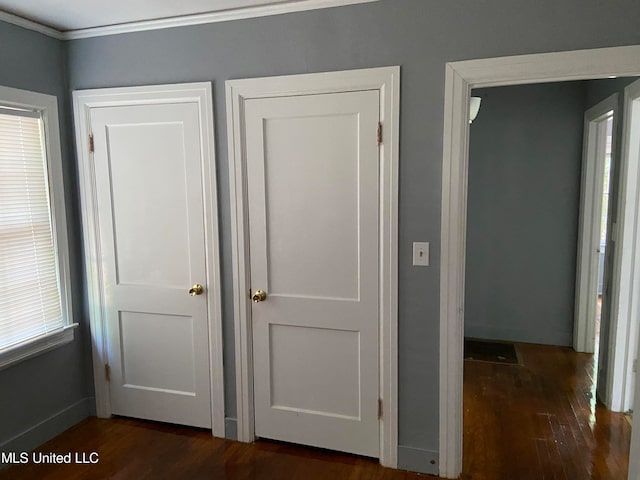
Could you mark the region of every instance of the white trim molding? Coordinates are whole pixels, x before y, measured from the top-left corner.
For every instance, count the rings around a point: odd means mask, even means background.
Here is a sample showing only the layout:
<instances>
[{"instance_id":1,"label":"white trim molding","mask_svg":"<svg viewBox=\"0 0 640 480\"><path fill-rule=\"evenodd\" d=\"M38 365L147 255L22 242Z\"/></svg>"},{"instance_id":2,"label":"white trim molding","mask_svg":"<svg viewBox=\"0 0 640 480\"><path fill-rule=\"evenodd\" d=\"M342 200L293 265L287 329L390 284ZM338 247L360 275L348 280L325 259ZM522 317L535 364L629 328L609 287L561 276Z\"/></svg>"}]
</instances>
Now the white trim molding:
<instances>
[{"instance_id":1,"label":"white trim molding","mask_svg":"<svg viewBox=\"0 0 640 480\"><path fill-rule=\"evenodd\" d=\"M610 329L613 333L609 343L606 399L610 401L609 405L613 411L626 411L633 408L635 375L634 368L638 346L638 329L640 321L640 312L637 291L640 284L640 79L627 86L624 92L622 138L621 146L618 203L614 240L615 244L611 290Z\"/></svg>"},{"instance_id":2,"label":"white trim molding","mask_svg":"<svg viewBox=\"0 0 640 480\"><path fill-rule=\"evenodd\" d=\"M0 21L15 25L20 27L40 33L53 38L61 40L65 39L65 33L38 22L6 12L0 10Z\"/></svg>"},{"instance_id":3,"label":"white trim molding","mask_svg":"<svg viewBox=\"0 0 640 480\"><path fill-rule=\"evenodd\" d=\"M589 109L584 113L583 134L583 142L578 243L576 270L573 347L577 352L594 353L595 349L596 326L601 230L601 219L602 209L609 206L602 204L603 185L605 165L606 133L606 124L609 111L613 115L611 170L617 169L616 161L617 157L616 134L618 122L618 94L613 94ZM602 302L610 302L610 297ZM606 405L611 404L605 400Z\"/></svg>"},{"instance_id":4,"label":"white trim molding","mask_svg":"<svg viewBox=\"0 0 640 480\"><path fill-rule=\"evenodd\" d=\"M0 370L26 359L74 341L75 328L79 325L74 322L72 304L72 290L69 257L70 259L67 223L67 213L65 198L65 181L63 173L58 105L58 100L56 96L4 86L0 86L0 107L13 107L34 111L41 119L44 138L44 149L51 219L52 235L56 259L61 311L64 322L60 328L38 337L27 339L0 354Z\"/></svg>"},{"instance_id":5,"label":"white trim molding","mask_svg":"<svg viewBox=\"0 0 640 480\"><path fill-rule=\"evenodd\" d=\"M56 412L0 444L0 451L5 452L29 452L41 446L46 442L57 436L91 415L91 409L92 399L90 398L83 398L59 411ZM0 462L0 470L4 469L9 464Z\"/></svg>"},{"instance_id":6,"label":"white trim molding","mask_svg":"<svg viewBox=\"0 0 640 480\"><path fill-rule=\"evenodd\" d=\"M7 368L12 365L32 357L51 350L71 342L74 340L74 330L78 327L79 323L73 323L59 329L36 338L32 338L2 353L0 357L0 370Z\"/></svg>"},{"instance_id":7,"label":"white trim molding","mask_svg":"<svg viewBox=\"0 0 640 480\"><path fill-rule=\"evenodd\" d=\"M372 69L226 81L230 193L235 332L237 413L238 417L238 440L248 442L254 441L254 418L252 356L251 310L249 304L249 266L247 192L245 167L246 157L243 135L244 103L250 99L280 96L303 95L350 91L376 90L380 92L380 117L384 127L381 149L380 218L380 251L379 255L380 277L380 392L384 411L380 433L380 464L397 469L398 419L397 389L398 365L397 337L398 287L398 192L399 154L399 103L400 67L383 67Z\"/></svg>"},{"instance_id":8,"label":"white trim molding","mask_svg":"<svg viewBox=\"0 0 640 480\"><path fill-rule=\"evenodd\" d=\"M0 11L0 20L42 33L57 39L70 40L126 33L212 23L276 15L357 4L374 2L380 0L293 0L275 1L269 3L239 8L235 8L157 19L128 22L114 25L102 26L80 29L61 31L38 22L5 12Z\"/></svg>"},{"instance_id":9,"label":"white trim molding","mask_svg":"<svg viewBox=\"0 0 640 480\"><path fill-rule=\"evenodd\" d=\"M96 397L96 412L99 417L111 417L109 387L104 374L104 366L107 362L108 354L105 331L103 274L101 269L100 230L97 213L95 174L88 141L91 125L90 119L91 109L111 106L172 103L196 103L199 109L205 218L212 219L205 224L205 253L206 257L209 348L211 385L212 433L218 437L225 437L221 294L216 168L214 137L213 104L211 82L73 91L74 115L83 233L85 264L92 344L94 381Z\"/></svg>"},{"instance_id":10,"label":"white trim molding","mask_svg":"<svg viewBox=\"0 0 640 480\"><path fill-rule=\"evenodd\" d=\"M440 323L440 477L457 478L462 470L462 413L463 341L466 219L467 210L468 136L469 129L468 116L470 92L472 88L603 78L640 75L640 45L609 48L505 57L454 62L446 64L444 117L441 246Z\"/></svg>"}]
</instances>

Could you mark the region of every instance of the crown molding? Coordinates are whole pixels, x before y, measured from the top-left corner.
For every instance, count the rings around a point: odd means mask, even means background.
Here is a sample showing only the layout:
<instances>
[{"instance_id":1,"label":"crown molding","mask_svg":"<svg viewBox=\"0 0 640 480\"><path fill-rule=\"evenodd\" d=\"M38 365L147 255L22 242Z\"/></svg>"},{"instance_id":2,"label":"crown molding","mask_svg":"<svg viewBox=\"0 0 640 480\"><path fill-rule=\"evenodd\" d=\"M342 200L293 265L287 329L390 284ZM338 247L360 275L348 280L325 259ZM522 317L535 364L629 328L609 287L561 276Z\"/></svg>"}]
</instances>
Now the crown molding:
<instances>
[{"instance_id":1,"label":"crown molding","mask_svg":"<svg viewBox=\"0 0 640 480\"><path fill-rule=\"evenodd\" d=\"M15 25L27 29L38 32L47 36L61 40L65 38L65 34L62 32L53 28L31 20L2 11L0 11L0 21Z\"/></svg>"},{"instance_id":2,"label":"crown molding","mask_svg":"<svg viewBox=\"0 0 640 480\"><path fill-rule=\"evenodd\" d=\"M260 17L312 10L379 1L380 0L299 0L277 1L272 4L217 11L198 14L186 15L153 20L139 21L112 25L65 31L61 31L34 21L8 13L0 11L0 20L42 33L54 38L64 40L70 40L143 31L220 22Z\"/></svg>"}]
</instances>

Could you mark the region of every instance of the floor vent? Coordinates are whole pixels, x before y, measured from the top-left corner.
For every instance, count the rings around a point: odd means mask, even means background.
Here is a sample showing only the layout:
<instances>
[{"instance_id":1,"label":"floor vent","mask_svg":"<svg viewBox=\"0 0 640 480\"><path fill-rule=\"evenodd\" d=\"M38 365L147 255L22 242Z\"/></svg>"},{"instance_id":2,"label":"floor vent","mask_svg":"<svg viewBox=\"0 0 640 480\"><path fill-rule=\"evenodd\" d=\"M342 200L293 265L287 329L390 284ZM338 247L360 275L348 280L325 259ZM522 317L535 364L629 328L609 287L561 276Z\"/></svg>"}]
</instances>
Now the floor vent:
<instances>
[{"instance_id":1,"label":"floor vent","mask_svg":"<svg viewBox=\"0 0 640 480\"><path fill-rule=\"evenodd\" d=\"M468 360L488 362L503 364L520 364L516 348L514 343L489 341L473 339L465 339L464 350L464 359Z\"/></svg>"}]
</instances>

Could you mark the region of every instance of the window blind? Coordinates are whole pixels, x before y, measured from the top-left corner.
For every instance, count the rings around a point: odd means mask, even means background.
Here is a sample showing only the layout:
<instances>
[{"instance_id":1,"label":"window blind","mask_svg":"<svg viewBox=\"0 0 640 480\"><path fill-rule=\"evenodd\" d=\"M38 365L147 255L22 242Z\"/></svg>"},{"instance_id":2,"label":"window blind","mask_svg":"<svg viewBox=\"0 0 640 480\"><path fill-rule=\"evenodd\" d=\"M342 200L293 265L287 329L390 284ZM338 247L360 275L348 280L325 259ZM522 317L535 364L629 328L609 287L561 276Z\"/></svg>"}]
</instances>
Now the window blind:
<instances>
[{"instance_id":1,"label":"window blind","mask_svg":"<svg viewBox=\"0 0 640 480\"><path fill-rule=\"evenodd\" d=\"M0 353L24 342L64 329L64 321L62 312L56 251L53 238L47 169L42 120L38 112L0 108Z\"/></svg>"}]
</instances>

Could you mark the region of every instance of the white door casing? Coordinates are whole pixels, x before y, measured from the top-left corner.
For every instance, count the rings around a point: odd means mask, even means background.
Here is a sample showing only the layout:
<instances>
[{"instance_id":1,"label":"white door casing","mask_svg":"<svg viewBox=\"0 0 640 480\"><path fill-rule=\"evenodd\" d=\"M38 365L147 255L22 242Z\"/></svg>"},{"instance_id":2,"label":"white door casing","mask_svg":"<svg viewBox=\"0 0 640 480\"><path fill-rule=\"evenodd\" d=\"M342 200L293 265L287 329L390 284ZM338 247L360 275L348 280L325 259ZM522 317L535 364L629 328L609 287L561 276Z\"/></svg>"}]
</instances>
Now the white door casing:
<instances>
[{"instance_id":1,"label":"white door casing","mask_svg":"<svg viewBox=\"0 0 640 480\"><path fill-rule=\"evenodd\" d=\"M440 288L440 400L439 404L440 422L440 477L457 478L462 470L462 419L463 341L466 216L468 157L468 121L470 92L473 88L587 79L640 75L640 45L587 50L547 53L446 63L444 116ZM632 447L632 458L640 453Z\"/></svg>"},{"instance_id":2,"label":"white door casing","mask_svg":"<svg viewBox=\"0 0 640 480\"><path fill-rule=\"evenodd\" d=\"M267 292L266 300L252 305L254 373L255 432L258 436L377 457L379 453L378 397L379 378L378 313L378 148L376 136L379 114L379 92L365 91L255 99L245 102L247 169L252 290L261 289Z\"/></svg>"},{"instance_id":3,"label":"white door casing","mask_svg":"<svg viewBox=\"0 0 640 480\"><path fill-rule=\"evenodd\" d=\"M104 309L110 373L109 383L112 414L211 428L209 358L206 299L203 295L189 296L188 291L193 284L206 284L203 200L197 103L141 105L93 108L90 117L95 149L93 156L105 302Z\"/></svg>"},{"instance_id":4,"label":"white door casing","mask_svg":"<svg viewBox=\"0 0 640 480\"><path fill-rule=\"evenodd\" d=\"M633 422L632 426L631 439L629 465L628 480L640 480L640 421L637 412L633 417ZM634 386L635 398L640 398L640 380L639 382L636 373L636 381Z\"/></svg>"},{"instance_id":5,"label":"white door casing","mask_svg":"<svg viewBox=\"0 0 640 480\"><path fill-rule=\"evenodd\" d=\"M578 238L578 252L576 268L576 279L574 321L574 334L573 347L578 352L593 353L595 345L595 333L599 270L599 263L602 209L608 207L602 204L607 132L607 119L613 114L613 137L612 149L615 149L617 118L618 95L614 94L591 108L584 114L583 155L582 164L580 210ZM615 156L612 152L612 172L615 167L614 162Z\"/></svg>"},{"instance_id":6,"label":"white door casing","mask_svg":"<svg viewBox=\"0 0 640 480\"><path fill-rule=\"evenodd\" d=\"M74 104L90 309L97 411L99 416L107 417L114 413L212 428L214 435L224 436L224 400L222 386L222 355L217 215L211 92L209 83L74 91ZM203 284L204 292L199 296L189 296L188 291L193 282ZM105 380L105 366L109 362L111 369L111 385ZM94 153L90 151L89 133L93 135Z\"/></svg>"},{"instance_id":7,"label":"white door casing","mask_svg":"<svg viewBox=\"0 0 640 480\"><path fill-rule=\"evenodd\" d=\"M634 367L638 349L638 328L640 320L640 305L637 294L640 283L640 89L640 79L627 86L624 92L620 177L618 197L618 210L616 232L616 249L614 255L611 294L611 328L613 332L608 353L609 396L612 408L621 411L633 410L636 373Z\"/></svg>"},{"instance_id":8,"label":"white door casing","mask_svg":"<svg viewBox=\"0 0 640 480\"><path fill-rule=\"evenodd\" d=\"M397 442L397 182L399 71L398 67L227 81L227 104L230 169L230 188L232 208L232 235L236 332L236 358L238 413L238 438L242 441L254 441L256 430L264 427L260 419L254 420L254 409L260 409L259 393L254 397L254 378L257 391L265 373L258 376L259 363L266 353L253 343L254 338L263 338L268 328L277 330L271 340L292 346L289 355L294 355L303 346L312 358L327 359L327 352L320 348L305 348L297 327L274 324L270 327L269 301L274 312L281 308L293 308L297 303L313 317L322 309L332 308L350 300L291 299L292 295L280 295L288 289L305 297L313 296L304 288L315 288L323 293L318 297L352 297L353 283L340 279L335 286L313 280L307 285L297 285L273 272L268 272L270 276L267 280L263 261L262 273L253 265L254 257L266 259L266 252L258 253L253 241L254 231L264 231L265 219L259 217L265 201L256 200L251 186L260 183L261 175L253 176L246 171L253 165L246 159L251 145L260 145L246 135L250 121L258 122L261 115L251 111L253 102L257 109L274 106L292 96L333 95L343 92L358 92L373 91L379 99L380 110L378 116L383 125L377 194L378 221L376 234L380 245L376 252L378 277L375 285L378 295L376 314L379 325L379 350L375 354L378 382L375 386L382 400L383 415L379 423L378 453L384 465L396 467ZM333 351L352 352L353 335L322 327L318 332L317 344L321 345L333 336L337 343ZM249 288L265 289L249 279L260 275L275 288L275 296L252 308ZM294 398L290 383L282 382L277 385L279 398ZM300 168L288 172L275 162L280 174L309 175ZM348 233L332 232L328 237L337 241ZM275 125L272 139L284 138ZM300 394L295 400L310 402L310 398ZM317 410L318 404L307 403L307 410ZM295 244L301 250L302 242L289 237ZM354 267L352 262L347 262L341 269ZM333 399L324 397L325 406ZM317 108L323 103L311 100ZM341 381L350 378L348 370ZM355 416L348 410L344 417ZM334 443L332 448L345 448ZM271 144L277 150L279 142ZM338 253L345 249L339 244ZM376 130L371 133L375 142ZM317 172L322 179L322 169ZM252 225L261 225L257 230ZM249 230L252 240L249 244ZM351 395L352 388L345 395Z\"/></svg>"}]
</instances>

